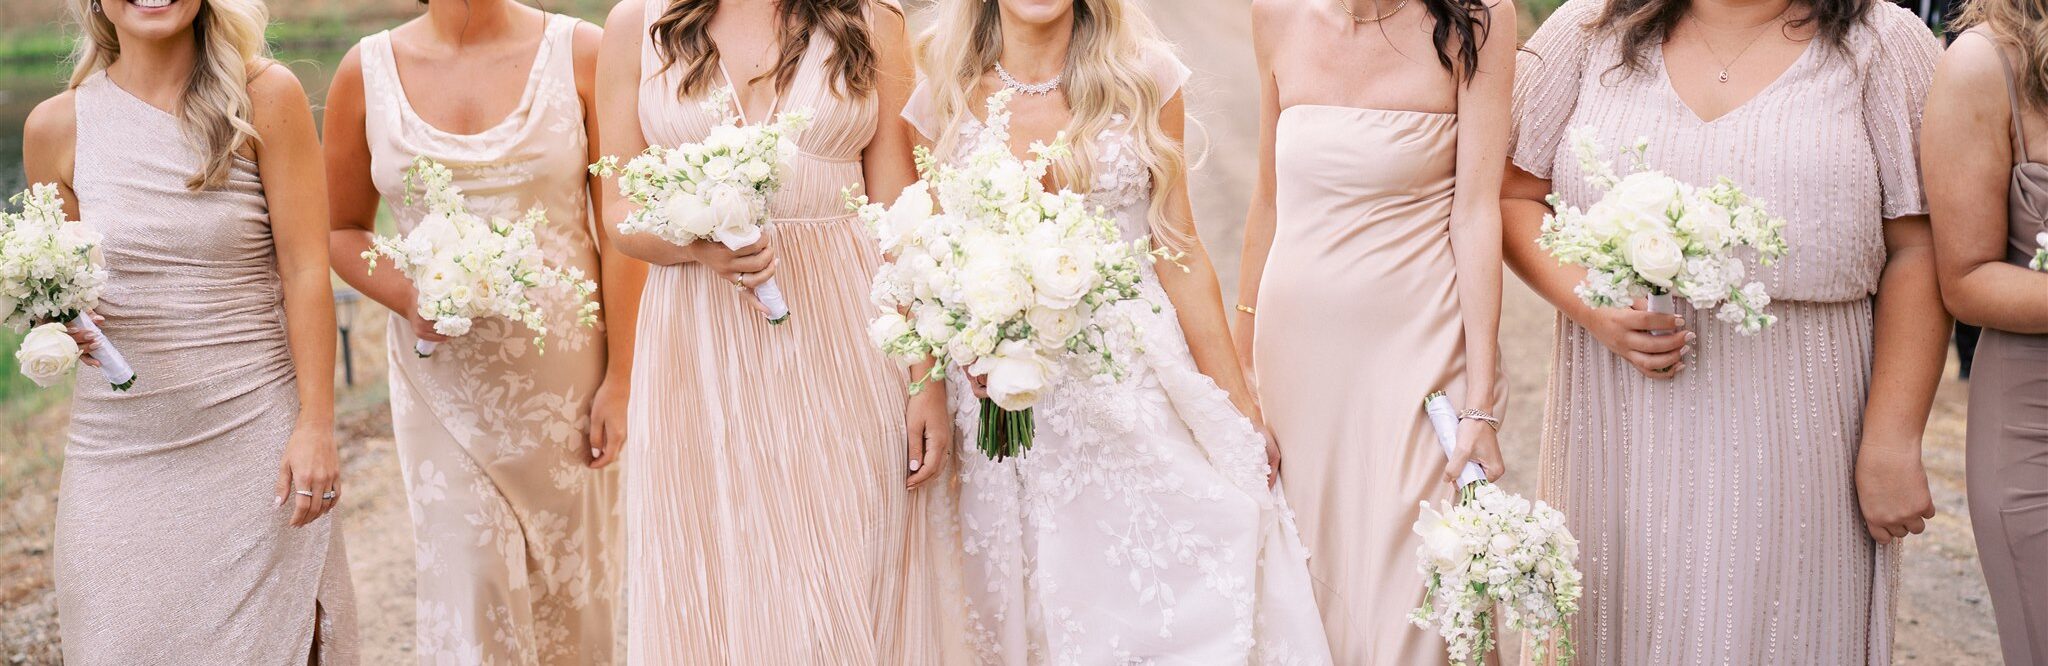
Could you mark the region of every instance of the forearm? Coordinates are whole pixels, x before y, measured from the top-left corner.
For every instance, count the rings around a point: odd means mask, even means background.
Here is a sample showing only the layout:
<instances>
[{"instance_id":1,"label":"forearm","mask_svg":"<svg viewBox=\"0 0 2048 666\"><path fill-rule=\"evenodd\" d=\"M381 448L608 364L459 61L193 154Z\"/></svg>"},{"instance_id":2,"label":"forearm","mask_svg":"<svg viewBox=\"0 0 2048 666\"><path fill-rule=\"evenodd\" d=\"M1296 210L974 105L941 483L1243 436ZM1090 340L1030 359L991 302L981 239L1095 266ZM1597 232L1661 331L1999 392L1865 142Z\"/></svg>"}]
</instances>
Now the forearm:
<instances>
[{"instance_id":1,"label":"forearm","mask_svg":"<svg viewBox=\"0 0 2048 666\"><path fill-rule=\"evenodd\" d=\"M324 264L318 266L289 270L282 274L287 341L295 369L299 404L298 426L307 428L328 429L332 427L334 414L334 371L337 336L331 284Z\"/></svg>"},{"instance_id":2,"label":"forearm","mask_svg":"<svg viewBox=\"0 0 2048 666\"><path fill-rule=\"evenodd\" d=\"M1544 217L1550 213L1548 206L1535 200L1509 198L1502 201L1503 256L1506 264L1520 279L1561 313L1574 320L1581 320L1589 308L1576 294L1575 287L1585 278L1584 270L1559 263L1537 244Z\"/></svg>"},{"instance_id":3,"label":"forearm","mask_svg":"<svg viewBox=\"0 0 2048 666\"><path fill-rule=\"evenodd\" d=\"M1462 404L1470 408L1496 411L1502 406L1493 404L1497 390L1499 362L1498 336L1501 311L1502 272L1500 220L1496 211L1473 211L1455 215L1452 227L1451 243L1456 269L1457 298L1463 326L1465 357L1465 393Z\"/></svg>"},{"instance_id":4,"label":"forearm","mask_svg":"<svg viewBox=\"0 0 2048 666\"><path fill-rule=\"evenodd\" d=\"M1866 442L1919 447L1945 363L1952 321L1943 309L1935 279L1931 249L1914 247L1893 251L1883 271L1875 303L1872 381L1863 424Z\"/></svg>"},{"instance_id":5,"label":"forearm","mask_svg":"<svg viewBox=\"0 0 2048 666\"><path fill-rule=\"evenodd\" d=\"M329 233L330 261L334 272L346 283L366 297L403 316L414 307L414 287L388 260L379 259L384 263L383 270L371 270L370 263L362 258L362 254L371 247L373 236L371 232L358 229L338 229Z\"/></svg>"},{"instance_id":6,"label":"forearm","mask_svg":"<svg viewBox=\"0 0 2048 666\"><path fill-rule=\"evenodd\" d=\"M1191 244L1177 264L1163 263L1157 267L1160 285L1177 312L1177 318L1198 370L1209 377L1230 396L1232 403L1245 415L1259 419L1256 403L1243 376L1236 352L1229 343L1230 337L1221 302L1221 293L1211 261L1202 245L1198 241Z\"/></svg>"},{"instance_id":7,"label":"forearm","mask_svg":"<svg viewBox=\"0 0 2048 666\"><path fill-rule=\"evenodd\" d=\"M1274 211L1270 204L1254 203L1245 225L1236 303L1256 309L1260 287L1273 239ZM1232 307L1226 314L1235 324L1232 328L1235 347L1244 365L1250 365L1257 322L1255 313L1247 313Z\"/></svg>"},{"instance_id":8,"label":"forearm","mask_svg":"<svg viewBox=\"0 0 2048 666\"><path fill-rule=\"evenodd\" d=\"M607 347L607 381L629 381L633 364L637 333L637 320L640 302L648 269L645 263L631 258L613 248L601 248L599 268Z\"/></svg>"},{"instance_id":9,"label":"forearm","mask_svg":"<svg viewBox=\"0 0 2048 666\"><path fill-rule=\"evenodd\" d=\"M1968 324L2023 334L2048 334L2048 272L2035 271L2001 261L1991 261L1976 265L1944 287L1946 302L1956 318Z\"/></svg>"}]
</instances>

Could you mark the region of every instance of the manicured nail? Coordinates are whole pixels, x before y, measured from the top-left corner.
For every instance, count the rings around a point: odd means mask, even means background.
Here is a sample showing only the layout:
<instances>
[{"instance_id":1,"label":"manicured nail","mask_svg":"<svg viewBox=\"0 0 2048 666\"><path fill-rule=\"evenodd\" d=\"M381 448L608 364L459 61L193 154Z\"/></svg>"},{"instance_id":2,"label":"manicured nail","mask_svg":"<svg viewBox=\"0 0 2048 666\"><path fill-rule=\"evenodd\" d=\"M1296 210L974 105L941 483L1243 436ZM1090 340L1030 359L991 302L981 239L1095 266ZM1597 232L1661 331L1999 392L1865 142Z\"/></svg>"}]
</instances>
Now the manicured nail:
<instances>
[{"instance_id":1,"label":"manicured nail","mask_svg":"<svg viewBox=\"0 0 2048 666\"><path fill-rule=\"evenodd\" d=\"M1676 320L1676 326L1682 327L1686 325L1686 320L1682 317L1678 317Z\"/></svg>"},{"instance_id":2,"label":"manicured nail","mask_svg":"<svg viewBox=\"0 0 2048 666\"><path fill-rule=\"evenodd\" d=\"M602 453L601 449L595 448L590 449L590 454L593 459L602 458Z\"/></svg>"},{"instance_id":3,"label":"manicured nail","mask_svg":"<svg viewBox=\"0 0 2048 666\"><path fill-rule=\"evenodd\" d=\"M1697 337L1695 333L1691 332L1687 332L1685 335L1687 343L1693 342Z\"/></svg>"},{"instance_id":4,"label":"manicured nail","mask_svg":"<svg viewBox=\"0 0 2048 666\"><path fill-rule=\"evenodd\" d=\"M917 472L921 467L921 460L917 459L911 459L909 462L909 470L912 472Z\"/></svg>"},{"instance_id":5,"label":"manicured nail","mask_svg":"<svg viewBox=\"0 0 2048 666\"><path fill-rule=\"evenodd\" d=\"M274 499L273 508L281 507L283 500L283 496L277 496Z\"/></svg>"}]
</instances>

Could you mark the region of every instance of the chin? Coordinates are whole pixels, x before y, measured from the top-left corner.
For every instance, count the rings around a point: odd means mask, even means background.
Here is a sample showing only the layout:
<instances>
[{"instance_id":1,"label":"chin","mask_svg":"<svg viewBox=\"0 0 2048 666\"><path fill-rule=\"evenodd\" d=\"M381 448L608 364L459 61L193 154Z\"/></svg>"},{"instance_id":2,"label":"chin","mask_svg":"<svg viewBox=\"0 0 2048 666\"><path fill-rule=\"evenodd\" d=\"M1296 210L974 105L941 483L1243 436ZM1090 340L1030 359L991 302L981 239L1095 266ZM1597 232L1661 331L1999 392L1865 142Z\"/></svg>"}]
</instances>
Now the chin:
<instances>
[{"instance_id":1,"label":"chin","mask_svg":"<svg viewBox=\"0 0 2048 666\"><path fill-rule=\"evenodd\" d=\"M1004 13L1010 18L1028 25L1042 25L1065 19L1073 12L1076 0L998 0Z\"/></svg>"},{"instance_id":2,"label":"chin","mask_svg":"<svg viewBox=\"0 0 2048 666\"><path fill-rule=\"evenodd\" d=\"M191 29L204 0L102 0L102 11L119 33L142 39L163 39L177 36Z\"/></svg>"}]
</instances>

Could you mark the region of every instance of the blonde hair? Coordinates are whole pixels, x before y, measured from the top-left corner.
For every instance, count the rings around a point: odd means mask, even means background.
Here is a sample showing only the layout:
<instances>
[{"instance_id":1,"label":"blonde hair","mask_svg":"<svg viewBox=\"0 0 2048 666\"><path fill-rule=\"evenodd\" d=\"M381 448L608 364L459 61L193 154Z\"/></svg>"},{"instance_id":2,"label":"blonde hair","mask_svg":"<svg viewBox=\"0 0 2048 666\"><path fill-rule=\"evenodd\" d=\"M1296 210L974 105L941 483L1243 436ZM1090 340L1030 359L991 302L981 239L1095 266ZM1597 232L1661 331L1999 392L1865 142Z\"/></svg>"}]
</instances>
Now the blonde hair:
<instances>
[{"instance_id":1,"label":"blonde hair","mask_svg":"<svg viewBox=\"0 0 2048 666\"><path fill-rule=\"evenodd\" d=\"M213 188L225 183L236 154L259 139L251 120L252 104L247 87L249 80L271 62L264 34L269 15L262 0L202 0L192 28L198 46L194 70L176 112L187 135L202 150L203 166L186 184L192 190ZM74 69L69 86L74 89L118 59L121 51L114 26L104 14L92 10L93 0L71 0L72 11L82 31L73 53Z\"/></svg>"},{"instance_id":2,"label":"blonde hair","mask_svg":"<svg viewBox=\"0 0 2048 666\"><path fill-rule=\"evenodd\" d=\"M1183 146L1165 133L1161 124L1161 107L1169 100L1153 70L1173 52L1145 14L1126 0L1074 0L1072 33L1062 85L1073 116L1065 131L1074 153L1054 167L1056 181L1081 189L1092 182L1095 147L1092 142L1106 130L1119 129L1113 116L1123 114L1137 156L1147 167L1154 181L1148 219L1155 241L1169 248L1180 248L1193 238L1192 224L1175 225L1163 214L1172 189L1185 174L1188 160ZM976 93L983 75L994 67L1003 52L999 4L994 0L940 0L934 8L935 20L918 40L917 55L935 115L942 124L934 138L937 155L950 155L960 148L960 127L982 103Z\"/></svg>"},{"instance_id":3,"label":"blonde hair","mask_svg":"<svg viewBox=\"0 0 2048 666\"><path fill-rule=\"evenodd\" d=\"M2015 92L2027 105L2037 110L2048 112L2048 0L1975 0L1966 5L1958 21L1960 28L1983 26L2000 48L2013 47L2019 57L2012 61Z\"/></svg>"}]
</instances>

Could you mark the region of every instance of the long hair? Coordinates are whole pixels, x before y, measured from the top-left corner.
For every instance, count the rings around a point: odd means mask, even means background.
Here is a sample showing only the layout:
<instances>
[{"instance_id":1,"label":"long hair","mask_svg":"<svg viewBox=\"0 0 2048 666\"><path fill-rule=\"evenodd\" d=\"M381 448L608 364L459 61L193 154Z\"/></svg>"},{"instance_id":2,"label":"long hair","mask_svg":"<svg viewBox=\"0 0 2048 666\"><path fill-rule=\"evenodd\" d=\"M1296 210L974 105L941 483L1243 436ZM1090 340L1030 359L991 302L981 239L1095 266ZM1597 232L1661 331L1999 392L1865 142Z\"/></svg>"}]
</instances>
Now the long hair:
<instances>
[{"instance_id":1,"label":"long hair","mask_svg":"<svg viewBox=\"0 0 2048 666\"><path fill-rule=\"evenodd\" d=\"M1439 63L1461 83L1469 83L1476 75L1479 63L1479 50L1491 34L1490 5L1484 0L1423 0L1422 4L1432 20L1432 40Z\"/></svg>"},{"instance_id":2,"label":"long hair","mask_svg":"<svg viewBox=\"0 0 2048 666\"><path fill-rule=\"evenodd\" d=\"M271 62L264 34L269 15L262 0L203 0L192 26L198 49L194 69L175 113L187 135L202 150L202 167L186 184L192 190L210 189L226 182L236 154L259 139L252 121L252 103L247 88L250 78ZM120 48L113 23L105 16L91 9L92 0L72 0L71 9L82 33L73 50L74 69L68 86L78 88L92 75L105 69L120 57Z\"/></svg>"},{"instance_id":3,"label":"long hair","mask_svg":"<svg viewBox=\"0 0 2048 666\"><path fill-rule=\"evenodd\" d=\"M1965 6L1959 19L1959 29L1982 26L2000 46L2012 48L2019 57L2013 60L2014 90L2025 105L2037 110L2048 111L2048 0L1974 0Z\"/></svg>"},{"instance_id":4,"label":"long hair","mask_svg":"<svg viewBox=\"0 0 2048 666\"><path fill-rule=\"evenodd\" d=\"M879 65L864 8L871 3L896 12L894 5L876 0L778 0L778 27L781 49L776 66L759 78L772 78L777 91L786 90L795 76L814 34L824 34L835 46L827 64L834 76L833 95L866 96L874 91ZM666 8L648 29L663 63L662 72L677 66L684 67L684 76L677 93L679 97L693 97L714 86L714 78L720 70L720 55L707 31L720 0L669 0Z\"/></svg>"},{"instance_id":5,"label":"long hair","mask_svg":"<svg viewBox=\"0 0 2048 666\"><path fill-rule=\"evenodd\" d=\"M1171 54L1171 48L1147 17L1127 0L1074 0L1072 33L1062 83L1073 118L1065 129L1074 153L1053 167L1056 181L1081 189L1092 181L1095 147L1091 142L1106 130L1127 128L1139 160L1147 166L1154 183L1148 221L1156 242L1170 248L1181 247L1193 238L1193 231L1165 220L1164 211L1171 189L1184 174L1188 163L1184 147L1163 132L1160 109L1168 99L1148 65ZM998 62L1003 50L999 4L994 0L939 0L932 25L918 38L917 55L943 129L935 138L937 155L950 155L961 148L959 128L982 103L976 94L981 78Z\"/></svg>"},{"instance_id":6,"label":"long hair","mask_svg":"<svg viewBox=\"0 0 2048 666\"><path fill-rule=\"evenodd\" d=\"M1665 42L1690 4L1690 0L1609 0L1592 23L1591 28L1613 32L1620 40L1620 61L1615 67L1633 73L1643 72L1647 67L1646 55L1649 48ZM1813 25L1821 42L1839 51L1845 51L1847 37L1851 29L1866 18L1874 4L1874 0L1809 0L1811 12L1808 16L1786 23L1786 29Z\"/></svg>"}]
</instances>

